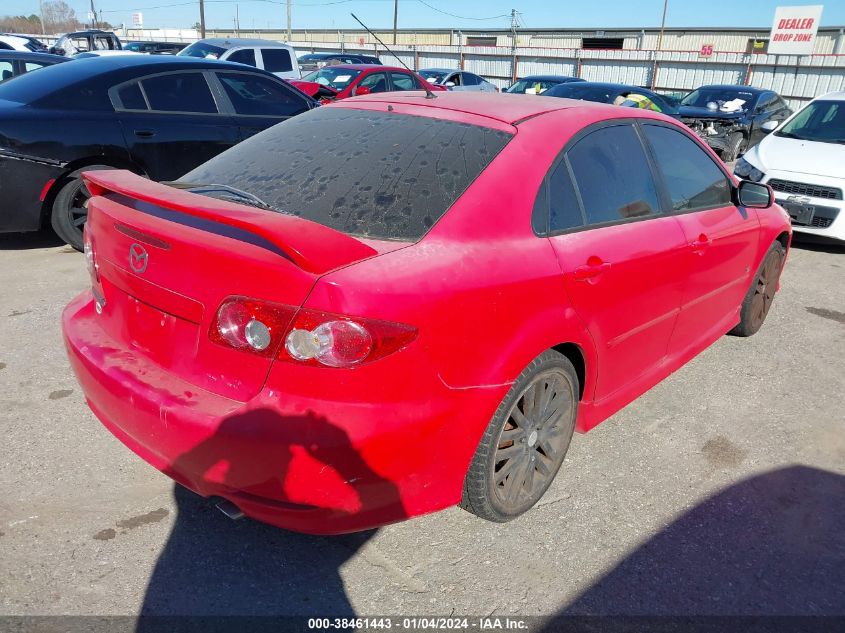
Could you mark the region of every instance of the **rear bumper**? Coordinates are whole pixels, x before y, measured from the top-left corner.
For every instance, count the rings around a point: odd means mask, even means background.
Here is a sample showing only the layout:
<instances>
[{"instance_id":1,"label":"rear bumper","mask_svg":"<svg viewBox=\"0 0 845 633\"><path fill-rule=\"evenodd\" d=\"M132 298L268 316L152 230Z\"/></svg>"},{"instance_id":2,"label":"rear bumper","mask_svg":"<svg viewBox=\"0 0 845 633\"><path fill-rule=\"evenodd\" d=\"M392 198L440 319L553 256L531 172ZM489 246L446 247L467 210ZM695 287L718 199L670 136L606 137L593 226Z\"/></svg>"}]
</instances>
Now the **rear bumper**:
<instances>
[{"instance_id":1,"label":"rear bumper","mask_svg":"<svg viewBox=\"0 0 845 633\"><path fill-rule=\"evenodd\" d=\"M0 227L0 233L35 231L41 228L43 203L40 196L46 185L61 175L64 171L60 165L23 157L13 157L0 153Z\"/></svg>"},{"instance_id":2,"label":"rear bumper","mask_svg":"<svg viewBox=\"0 0 845 633\"><path fill-rule=\"evenodd\" d=\"M63 333L70 361L92 411L111 432L136 454L181 484L202 495L229 499L251 518L292 530L318 534L341 533L372 528L456 504L460 499L463 478L479 438L508 386L452 390L439 380L420 380L419 402L384 402L377 394L370 402L365 391L357 399L325 400L274 391L268 387L248 402L239 402L198 388L163 370L107 336L99 325L89 292L72 301L63 313ZM414 382L413 369L395 378ZM383 384L373 390L382 394Z\"/></svg>"}]
</instances>

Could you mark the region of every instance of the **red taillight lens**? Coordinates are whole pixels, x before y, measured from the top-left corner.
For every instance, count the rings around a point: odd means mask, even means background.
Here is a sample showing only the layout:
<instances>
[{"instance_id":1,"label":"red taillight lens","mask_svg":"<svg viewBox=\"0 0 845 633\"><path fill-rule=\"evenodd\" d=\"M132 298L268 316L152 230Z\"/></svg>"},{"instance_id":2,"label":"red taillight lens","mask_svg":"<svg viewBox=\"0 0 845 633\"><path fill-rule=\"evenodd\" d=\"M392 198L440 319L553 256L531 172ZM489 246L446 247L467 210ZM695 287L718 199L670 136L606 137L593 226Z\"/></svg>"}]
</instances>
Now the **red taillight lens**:
<instances>
[{"instance_id":1,"label":"red taillight lens","mask_svg":"<svg viewBox=\"0 0 845 633\"><path fill-rule=\"evenodd\" d=\"M225 300L217 311L209 335L212 341L218 344L268 357L274 356L281 360L330 367L350 367L379 359L401 349L414 340L418 331L413 327L403 324L335 314L271 303L243 297L230 297Z\"/></svg>"},{"instance_id":2,"label":"red taillight lens","mask_svg":"<svg viewBox=\"0 0 845 633\"><path fill-rule=\"evenodd\" d=\"M260 301L243 297L232 297L225 300L218 310L208 335L212 341L221 345L254 353L261 356L272 357L277 353L296 310L294 307Z\"/></svg>"},{"instance_id":3,"label":"red taillight lens","mask_svg":"<svg viewBox=\"0 0 845 633\"><path fill-rule=\"evenodd\" d=\"M280 351L279 358L332 367L350 367L382 358L404 347L415 339L417 332L414 327L403 324L302 309L298 313L286 338L284 349Z\"/></svg>"}]
</instances>

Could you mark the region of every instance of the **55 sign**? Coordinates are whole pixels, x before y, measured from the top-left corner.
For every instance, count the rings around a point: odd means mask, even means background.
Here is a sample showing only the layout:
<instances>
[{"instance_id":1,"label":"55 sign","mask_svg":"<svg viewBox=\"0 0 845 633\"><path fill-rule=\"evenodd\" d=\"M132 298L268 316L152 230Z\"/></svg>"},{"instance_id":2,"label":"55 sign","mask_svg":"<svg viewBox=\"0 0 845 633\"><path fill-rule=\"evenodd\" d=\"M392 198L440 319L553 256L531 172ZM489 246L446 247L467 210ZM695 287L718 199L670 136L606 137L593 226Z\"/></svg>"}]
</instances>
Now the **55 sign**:
<instances>
[{"instance_id":1,"label":"55 sign","mask_svg":"<svg viewBox=\"0 0 845 633\"><path fill-rule=\"evenodd\" d=\"M712 56L714 51L714 44L703 44L700 50L699 55L700 57L704 57L708 58Z\"/></svg>"}]
</instances>

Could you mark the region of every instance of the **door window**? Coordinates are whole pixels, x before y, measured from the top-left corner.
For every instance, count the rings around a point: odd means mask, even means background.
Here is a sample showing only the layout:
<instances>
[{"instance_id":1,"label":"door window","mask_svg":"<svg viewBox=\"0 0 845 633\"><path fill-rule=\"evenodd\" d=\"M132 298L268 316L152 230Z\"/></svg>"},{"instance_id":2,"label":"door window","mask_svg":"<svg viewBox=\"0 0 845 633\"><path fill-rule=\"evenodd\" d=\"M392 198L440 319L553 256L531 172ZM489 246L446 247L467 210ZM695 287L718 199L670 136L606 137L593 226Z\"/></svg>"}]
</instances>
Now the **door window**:
<instances>
[{"instance_id":1,"label":"door window","mask_svg":"<svg viewBox=\"0 0 845 633\"><path fill-rule=\"evenodd\" d=\"M731 186L729 180L722 171L697 143L681 132L663 126L645 125L643 130L654 151L654 157L663 178L674 211L688 211L727 206L731 204Z\"/></svg>"},{"instance_id":2,"label":"door window","mask_svg":"<svg viewBox=\"0 0 845 633\"><path fill-rule=\"evenodd\" d=\"M245 64L255 67L256 65L255 54L253 49L241 49L233 52L227 59L228 61Z\"/></svg>"},{"instance_id":3,"label":"door window","mask_svg":"<svg viewBox=\"0 0 845 633\"><path fill-rule=\"evenodd\" d=\"M288 49L282 48L263 48L262 54L264 69L271 72L287 72L293 69L291 54Z\"/></svg>"},{"instance_id":4,"label":"door window","mask_svg":"<svg viewBox=\"0 0 845 633\"><path fill-rule=\"evenodd\" d=\"M447 78L444 84L448 83L452 83L456 86L462 86L462 80L461 73L455 73Z\"/></svg>"},{"instance_id":5,"label":"door window","mask_svg":"<svg viewBox=\"0 0 845 633\"><path fill-rule=\"evenodd\" d=\"M619 125L599 129L580 139L567 153L588 224L599 224L647 216L658 213L659 206L656 188L642 143L632 125Z\"/></svg>"},{"instance_id":6,"label":"door window","mask_svg":"<svg viewBox=\"0 0 845 633\"><path fill-rule=\"evenodd\" d=\"M145 99L138 83L133 83L124 86L118 90L118 96L123 109L132 110L147 110L148 108Z\"/></svg>"},{"instance_id":7,"label":"door window","mask_svg":"<svg viewBox=\"0 0 845 633\"><path fill-rule=\"evenodd\" d=\"M386 92L388 90L387 77L386 73L373 73L363 78L358 85L358 88L363 87L367 87L370 89L370 93Z\"/></svg>"},{"instance_id":8,"label":"door window","mask_svg":"<svg viewBox=\"0 0 845 633\"><path fill-rule=\"evenodd\" d=\"M244 115L256 115L286 117L291 116L305 112L308 108L306 101L282 84L267 77L263 77L249 73L228 72L217 74L237 114Z\"/></svg>"},{"instance_id":9,"label":"door window","mask_svg":"<svg viewBox=\"0 0 845 633\"><path fill-rule=\"evenodd\" d=\"M420 88L415 78L408 73L398 72L390 72L394 90L398 91L415 90Z\"/></svg>"},{"instance_id":10,"label":"door window","mask_svg":"<svg viewBox=\"0 0 845 633\"><path fill-rule=\"evenodd\" d=\"M0 81L5 81L12 78L14 75L14 68L12 62L8 61L2 61L0 64Z\"/></svg>"},{"instance_id":11,"label":"door window","mask_svg":"<svg viewBox=\"0 0 845 633\"><path fill-rule=\"evenodd\" d=\"M36 62L26 62L24 66L25 66L25 72L28 72L42 68L47 64Z\"/></svg>"},{"instance_id":12,"label":"door window","mask_svg":"<svg viewBox=\"0 0 845 633\"><path fill-rule=\"evenodd\" d=\"M470 73L463 73L463 79L464 85L469 86L475 86L481 84L481 79L477 75Z\"/></svg>"},{"instance_id":13,"label":"door window","mask_svg":"<svg viewBox=\"0 0 845 633\"><path fill-rule=\"evenodd\" d=\"M209 87L203 74L196 72L186 72L182 73L173 73L145 78L141 82L152 110L179 112L208 113L217 113L217 108Z\"/></svg>"},{"instance_id":14,"label":"door window","mask_svg":"<svg viewBox=\"0 0 845 633\"><path fill-rule=\"evenodd\" d=\"M549 180L549 231L552 233L582 226L584 222L581 210L570 175L566 160L562 160L550 175Z\"/></svg>"}]
</instances>

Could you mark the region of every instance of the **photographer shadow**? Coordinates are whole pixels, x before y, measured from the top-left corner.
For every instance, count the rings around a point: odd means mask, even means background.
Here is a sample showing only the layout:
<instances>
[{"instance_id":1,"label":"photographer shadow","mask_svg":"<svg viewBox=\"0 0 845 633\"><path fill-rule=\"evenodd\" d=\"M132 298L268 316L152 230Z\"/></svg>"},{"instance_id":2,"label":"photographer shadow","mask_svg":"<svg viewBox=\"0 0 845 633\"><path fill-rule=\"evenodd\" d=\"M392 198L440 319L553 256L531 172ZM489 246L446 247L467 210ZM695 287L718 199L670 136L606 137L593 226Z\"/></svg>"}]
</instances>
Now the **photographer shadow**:
<instances>
[{"instance_id":1,"label":"photographer shadow","mask_svg":"<svg viewBox=\"0 0 845 633\"><path fill-rule=\"evenodd\" d=\"M376 530L338 536L315 536L291 532L248 519L233 521L215 508L213 503L176 484L174 496L178 511L172 532L157 561L146 590L136 631L161 630L161 618L148 616L355 616L355 610L347 597L340 568L376 534ZM335 470L344 481L359 477L366 484L356 487L362 512L374 508L394 508L385 520L396 521L406 517L396 487L372 471L359 453L350 449L344 462L331 462L331 447L352 446L346 432L317 415L285 416L264 408L226 418L213 435L176 459L172 473L185 472L222 475L225 486L233 490L247 490L265 496L284 489L292 456L291 446ZM334 516L345 514L339 509Z\"/></svg>"}]
</instances>

